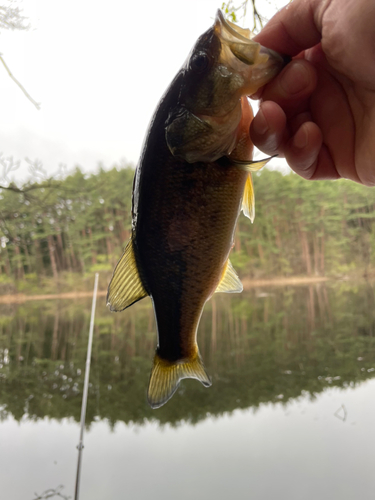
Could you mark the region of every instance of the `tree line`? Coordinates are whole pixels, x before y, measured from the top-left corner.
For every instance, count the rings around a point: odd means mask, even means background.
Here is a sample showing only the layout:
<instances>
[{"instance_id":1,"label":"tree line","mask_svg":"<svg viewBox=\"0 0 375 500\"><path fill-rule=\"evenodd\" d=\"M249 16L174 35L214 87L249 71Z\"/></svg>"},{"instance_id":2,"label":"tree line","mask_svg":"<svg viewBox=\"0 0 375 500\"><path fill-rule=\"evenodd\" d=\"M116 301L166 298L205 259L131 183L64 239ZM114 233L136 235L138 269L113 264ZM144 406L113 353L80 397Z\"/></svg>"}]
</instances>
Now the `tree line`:
<instances>
[{"instance_id":1,"label":"tree line","mask_svg":"<svg viewBox=\"0 0 375 500\"><path fill-rule=\"evenodd\" d=\"M78 168L64 179L29 183L20 189L13 184L0 190L0 283L33 280L41 283L42 277L51 277L57 281L66 274L83 275L96 271L111 272L129 237L131 226L131 196L134 170L131 166L121 165L107 170L102 168L95 174L86 175ZM308 182L292 173L284 175L277 171L264 170L253 177L256 200L256 215L254 224L241 215L237 226L231 260L240 275L254 278L299 275L341 275L356 271L368 275L374 264L375 190L347 181Z\"/></svg>"}]
</instances>

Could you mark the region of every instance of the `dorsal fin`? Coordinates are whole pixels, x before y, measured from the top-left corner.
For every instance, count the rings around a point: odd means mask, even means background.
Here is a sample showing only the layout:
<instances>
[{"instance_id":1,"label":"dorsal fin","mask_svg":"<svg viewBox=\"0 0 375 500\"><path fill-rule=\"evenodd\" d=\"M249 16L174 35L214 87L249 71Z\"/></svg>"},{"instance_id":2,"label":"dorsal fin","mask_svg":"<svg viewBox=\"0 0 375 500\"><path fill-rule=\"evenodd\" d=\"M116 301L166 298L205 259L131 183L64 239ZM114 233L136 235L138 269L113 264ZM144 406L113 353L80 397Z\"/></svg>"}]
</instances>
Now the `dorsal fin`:
<instances>
[{"instance_id":1,"label":"dorsal fin","mask_svg":"<svg viewBox=\"0 0 375 500\"><path fill-rule=\"evenodd\" d=\"M116 266L108 288L107 299L107 305L111 311L121 311L148 295L141 281L135 259L132 239L130 239L122 256Z\"/></svg>"},{"instance_id":2,"label":"dorsal fin","mask_svg":"<svg viewBox=\"0 0 375 500\"><path fill-rule=\"evenodd\" d=\"M147 397L150 406L154 409L158 408L165 404L173 395L176 391L181 380L186 378L197 379L206 387L211 386L211 382L206 372L197 348L193 357L172 362L162 359L157 353L155 354L154 363L151 373Z\"/></svg>"},{"instance_id":3,"label":"dorsal fin","mask_svg":"<svg viewBox=\"0 0 375 500\"><path fill-rule=\"evenodd\" d=\"M234 160L230 158L231 163L232 163L237 167L243 170L250 172L254 172L258 171L266 165L269 161L277 156L278 155L275 155L268 158L262 160L256 161L248 160L250 161L244 161Z\"/></svg>"},{"instance_id":4,"label":"dorsal fin","mask_svg":"<svg viewBox=\"0 0 375 500\"><path fill-rule=\"evenodd\" d=\"M234 293L239 293L243 291L243 286L234 269L229 259L228 259L223 269L222 273L222 277L218 286L215 291L215 293L219 292Z\"/></svg>"},{"instance_id":5,"label":"dorsal fin","mask_svg":"<svg viewBox=\"0 0 375 500\"><path fill-rule=\"evenodd\" d=\"M242 210L245 216L249 218L253 224L255 216L255 198L253 185L251 173L249 172L247 180L245 186L242 202Z\"/></svg>"}]
</instances>

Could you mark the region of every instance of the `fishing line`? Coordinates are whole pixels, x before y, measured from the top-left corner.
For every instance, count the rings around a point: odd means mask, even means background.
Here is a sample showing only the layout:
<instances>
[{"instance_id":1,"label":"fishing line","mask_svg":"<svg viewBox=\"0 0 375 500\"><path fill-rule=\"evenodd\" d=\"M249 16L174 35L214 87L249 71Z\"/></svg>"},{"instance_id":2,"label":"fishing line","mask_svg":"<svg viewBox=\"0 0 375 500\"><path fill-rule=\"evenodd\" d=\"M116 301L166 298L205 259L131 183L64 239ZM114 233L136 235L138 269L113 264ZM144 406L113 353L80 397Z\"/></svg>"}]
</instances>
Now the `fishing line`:
<instances>
[{"instance_id":1,"label":"fishing line","mask_svg":"<svg viewBox=\"0 0 375 500\"><path fill-rule=\"evenodd\" d=\"M78 500L79 498L80 477L81 471L82 451L84 447L83 440L85 423L88 392L89 379L91 359L92 345L95 312L98 283L99 274L96 272L94 286L92 306L90 323L88 344L86 362L84 383L80 423L80 433L79 444L77 445L78 453L78 457L76 477L75 492L74 500Z\"/></svg>"}]
</instances>

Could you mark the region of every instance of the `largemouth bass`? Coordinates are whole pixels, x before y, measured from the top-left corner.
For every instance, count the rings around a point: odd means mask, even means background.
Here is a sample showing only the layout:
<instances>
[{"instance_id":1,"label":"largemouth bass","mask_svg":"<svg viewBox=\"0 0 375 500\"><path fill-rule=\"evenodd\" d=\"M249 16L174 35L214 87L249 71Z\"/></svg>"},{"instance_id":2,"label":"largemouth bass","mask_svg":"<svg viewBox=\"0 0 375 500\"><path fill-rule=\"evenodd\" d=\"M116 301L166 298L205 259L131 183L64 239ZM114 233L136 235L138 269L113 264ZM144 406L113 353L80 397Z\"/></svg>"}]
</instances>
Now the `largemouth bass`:
<instances>
[{"instance_id":1,"label":"largemouth bass","mask_svg":"<svg viewBox=\"0 0 375 500\"><path fill-rule=\"evenodd\" d=\"M183 66L160 101L150 125L134 178L132 208L132 236L116 267L108 289L107 304L112 311L121 311L149 294L152 300L157 324L158 342L148 389L148 401L152 408L160 407L172 397L182 378L196 378L205 386L211 385L199 353L197 342L197 329L205 303L216 292L241 292L242 285L229 260L236 224L241 208L250 219L254 219L254 196L250 172L263 166L265 162L252 162L252 145L249 135L252 111L246 96L252 94L276 75L284 65L284 60L279 54L264 48L250 39L249 32L225 20L219 10L214 25L199 38Z\"/></svg>"}]
</instances>

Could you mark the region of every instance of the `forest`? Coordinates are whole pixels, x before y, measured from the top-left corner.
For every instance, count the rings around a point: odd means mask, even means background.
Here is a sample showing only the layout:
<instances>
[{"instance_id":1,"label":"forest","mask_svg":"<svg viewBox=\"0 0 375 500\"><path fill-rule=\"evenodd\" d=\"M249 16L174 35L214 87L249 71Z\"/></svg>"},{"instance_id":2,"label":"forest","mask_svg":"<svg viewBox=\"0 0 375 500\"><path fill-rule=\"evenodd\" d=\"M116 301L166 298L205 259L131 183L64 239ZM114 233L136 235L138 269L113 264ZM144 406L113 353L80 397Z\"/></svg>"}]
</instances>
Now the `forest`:
<instances>
[{"instance_id":1,"label":"forest","mask_svg":"<svg viewBox=\"0 0 375 500\"><path fill-rule=\"evenodd\" d=\"M76 288L95 272L100 272L109 277L130 235L131 223L131 197L134 168L122 163L109 169L101 168L95 174L85 174L78 168L62 180L35 181L18 188L14 183L0 190L0 293L27 290L33 292L50 283L68 283L71 288ZM253 177L256 201L256 216L253 224L241 214L237 228L231 259L240 276L254 279L297 276L370 276L374 266L375 193L373 189L346 180L309 182L292 173L284 175L278 171L265 169Z\"/></svg>"}]
</instances>

